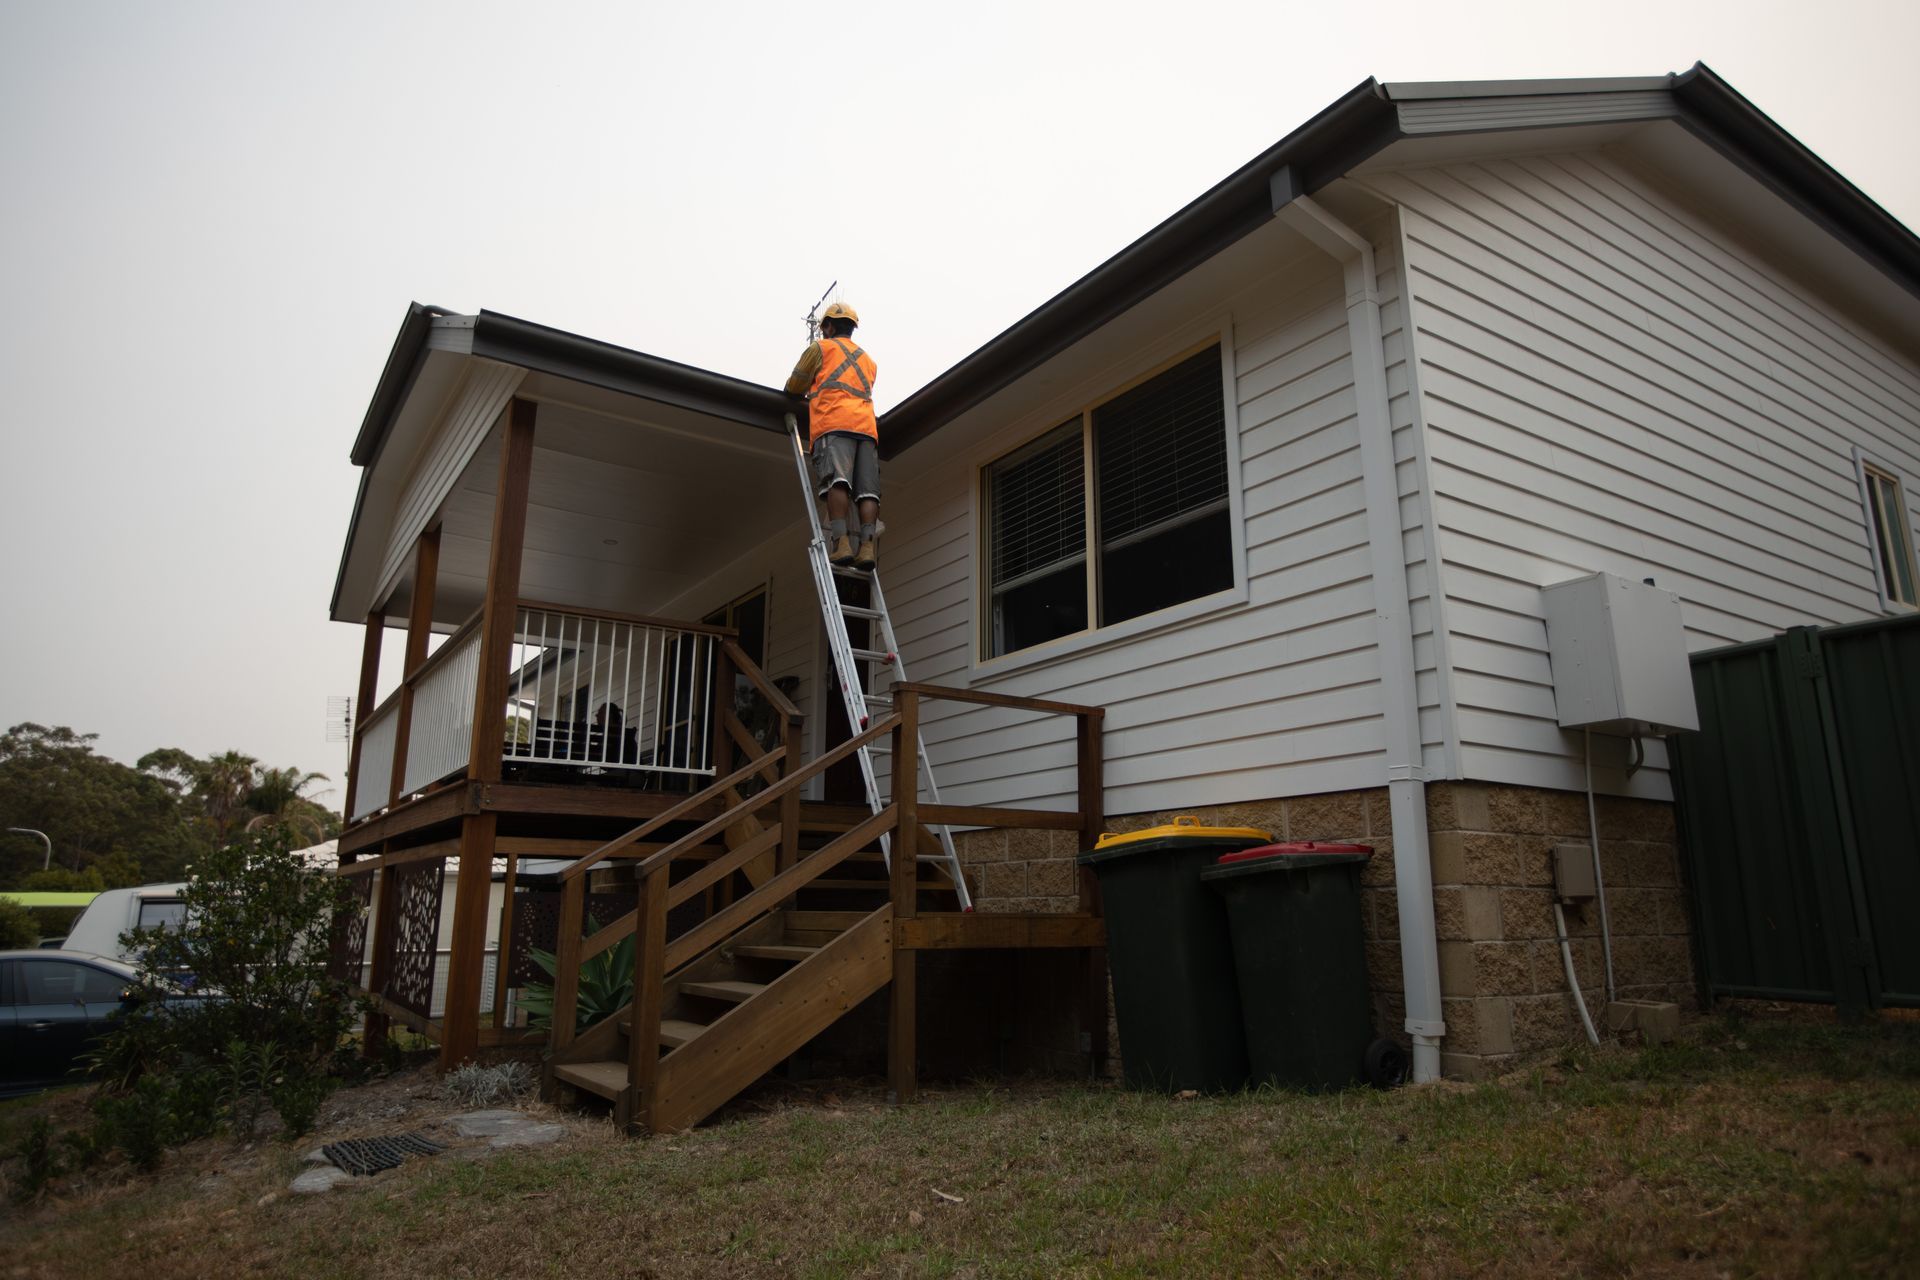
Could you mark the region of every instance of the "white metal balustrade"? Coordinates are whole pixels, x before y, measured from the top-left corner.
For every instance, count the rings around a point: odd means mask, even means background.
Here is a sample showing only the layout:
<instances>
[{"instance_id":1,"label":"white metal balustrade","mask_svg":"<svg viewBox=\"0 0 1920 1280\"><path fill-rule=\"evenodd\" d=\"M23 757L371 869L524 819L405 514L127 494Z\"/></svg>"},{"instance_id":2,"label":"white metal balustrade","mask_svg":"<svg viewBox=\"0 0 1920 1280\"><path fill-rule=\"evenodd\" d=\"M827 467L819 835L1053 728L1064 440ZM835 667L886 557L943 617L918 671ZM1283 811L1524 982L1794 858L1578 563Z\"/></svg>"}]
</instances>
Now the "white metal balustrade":
<instances>
[{"instance_id":1,"label":"white metal balustrade","mask_svg":"<svg viewBox=\"0 0 1920 1280\"><path fill-rule=\"evenodd\" d=\"M370 714L360 728L360 744L353 812L347 817L356 820L383 808L388 804L391 775L398 727L398 700L392 700Z\"/></svg>"},{"instance_id":2,"label":"white metal balustrade","mask_svg":"<svg viewBox=\"0 0 1920 1280\"><path fill-rule=\"evenodd\" d=\"M423 669L415 683L402 794L409 794L465 768L470 760L476 683L479 667L480 636L478 628L471 628L452 639L433 655L432 666Z\"/></svg>"},{"instance_id":3,"label":"white metal balustrade","mask_svg":"<svg viewBox=\"0 0 1920 1280\"><path fill-rule=\"evenodd\" d=\"M578 766L591 773L617 770L668 775L712 775L711 710L721 635L711 630L640 619L601 616L531 604L519 612L509 685L510 700L504 760L525 764Z\"/></svg>"}]
</instances>

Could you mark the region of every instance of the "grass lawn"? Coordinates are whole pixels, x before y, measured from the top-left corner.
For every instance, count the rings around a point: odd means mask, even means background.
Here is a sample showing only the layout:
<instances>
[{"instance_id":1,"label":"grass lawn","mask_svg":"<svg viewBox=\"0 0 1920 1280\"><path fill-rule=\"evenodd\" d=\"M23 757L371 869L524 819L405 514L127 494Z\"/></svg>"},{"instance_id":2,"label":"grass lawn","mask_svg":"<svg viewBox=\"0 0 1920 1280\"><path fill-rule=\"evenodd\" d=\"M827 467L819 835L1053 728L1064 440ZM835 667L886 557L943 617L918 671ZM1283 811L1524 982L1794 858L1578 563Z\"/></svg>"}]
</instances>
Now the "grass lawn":
<instances>
[{"instance_id":1,"label":"grass lawn","mask_svg":"<svg viewBox=\"0 0 1920 1280\"><path fill-rule=\"evenodd\" d=\"M646 1141L618 1139L603 1122L581 1120L558 1146L472 1159L424 1159L321 1198L284 1193L307 1143L207 1144L177 1152L154 1178L107 1173L0 1220L0 1275L157 1278L169 1276L1173 1276L1257 1274L1920 1275L1920 1023L1900 1020L1853 1029L1802 1020L1716 1017L1694 1027L1682 1042L1642 1051L1574 1052L1499 1082L1312 1097L1275 1093L1182 1101L1103 1088L1042 1084L933 1090L917 1105L889 1109L864 1085L795 1095L772 1087L696 1132ZM0 1110L0 1137L21 1127L22 1103Z\"/></svg>"}]
</instances>

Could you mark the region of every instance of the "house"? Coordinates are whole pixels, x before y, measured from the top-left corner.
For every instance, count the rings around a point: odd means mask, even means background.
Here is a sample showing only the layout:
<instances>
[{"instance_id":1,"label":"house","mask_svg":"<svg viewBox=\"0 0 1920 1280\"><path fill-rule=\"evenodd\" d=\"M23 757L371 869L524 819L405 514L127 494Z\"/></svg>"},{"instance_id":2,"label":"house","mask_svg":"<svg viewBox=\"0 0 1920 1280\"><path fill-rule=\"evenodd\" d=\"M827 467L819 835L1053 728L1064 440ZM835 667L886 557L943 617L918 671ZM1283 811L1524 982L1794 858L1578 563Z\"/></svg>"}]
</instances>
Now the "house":
<instances>
[{"instance_id":1,"label":"house","mask_svg":"<svg viewBox=\"0 0 1920 1280\"><path fill-rule=\"evenodd\" d=\"M871 819L825 760L851 731L834 717L782 397L771 390L490 312L409 311L353 451L364 473L332 606L337 621L365 621L368 647L342 871L537 854L595 859L566 883L576 921L591 877L643 847L629 920L687 909L699 891L778 897L817 846L841 856L875 823L912 842L916 822L955 825L977 911L962 918L894 865L890 943L846 913L808 913L794 934L860 977L804 1021L808 1031L871 992L890 991L896 1088L911 1089L915 958L933 945L1073 956L1082 989L1055 1010L1099 1054L1106 1038L1098 902L1070 859L1098 831L1191 811L1250 822L1292 838L1360 838L1374 846L1365 925L1380 1028L1411 1039L1417 1076L1482 1074L1577 1027L1552 916L1554 846L1597 839L1612 922L1603 946L1596 910L1571 912L1573 966L1593 999L1611 963L1621 996L1687 999L1694 984L1663 741L1569 731L1557 707L1543 588L1598 571L1673 593L1686 647L1699 649L1915 607L1914 488L1920 460L1920 242L1702 65L1678 75L1613 80L1361 85L885 415L887 599L911 684L895 705L922 729L941 804L889 789L891 820ZM699 1045L740 1053L751 1018L734 1017L728 1038L679 1026L615 1074L630 1108L690 1087ZM486 1039L459 1003L478 989L460 940L481 936L481 904L459 901L444 1040L451 1061ZM663 979L700 950L672 942L641 971L645 1026L720 979ZM375 710L377 654L386 626L406 618L408 681ZM720 786L743 757L776 795L752 823ZM693 820L706 874L648 863ZM679 938L707 943L753 912L717 900ZM729 520L692 528L715 476L728 483ZM599 858L610 825L632 821L645 834ZM765 734L725 721L748 701L764 708ZM387 900L438 904L419 874Z\"/></svg>"}]
</instances>

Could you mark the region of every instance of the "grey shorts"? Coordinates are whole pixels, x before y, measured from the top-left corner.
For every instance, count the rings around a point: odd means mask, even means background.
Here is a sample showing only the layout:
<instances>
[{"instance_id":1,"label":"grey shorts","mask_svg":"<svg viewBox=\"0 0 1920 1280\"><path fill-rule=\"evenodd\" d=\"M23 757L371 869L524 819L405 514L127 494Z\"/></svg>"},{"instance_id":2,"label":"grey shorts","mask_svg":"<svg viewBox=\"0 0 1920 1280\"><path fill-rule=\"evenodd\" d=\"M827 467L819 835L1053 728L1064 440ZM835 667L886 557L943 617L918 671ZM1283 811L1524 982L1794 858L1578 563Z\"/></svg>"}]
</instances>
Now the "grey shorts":
<instances>
[{"instance_id":1,"label":"grey shorts","mask_svg":"<svg viewBox=\"0 0 1920 1280\"><path fill-rule=\"evenodd\" d=\"M818 496L823 498L835 484L847 487L856 501L871 499L878 501L881 496L876 441L863 434L836 431L827 433L814 442L811 455Z\"/></svg>"}]
</instances>

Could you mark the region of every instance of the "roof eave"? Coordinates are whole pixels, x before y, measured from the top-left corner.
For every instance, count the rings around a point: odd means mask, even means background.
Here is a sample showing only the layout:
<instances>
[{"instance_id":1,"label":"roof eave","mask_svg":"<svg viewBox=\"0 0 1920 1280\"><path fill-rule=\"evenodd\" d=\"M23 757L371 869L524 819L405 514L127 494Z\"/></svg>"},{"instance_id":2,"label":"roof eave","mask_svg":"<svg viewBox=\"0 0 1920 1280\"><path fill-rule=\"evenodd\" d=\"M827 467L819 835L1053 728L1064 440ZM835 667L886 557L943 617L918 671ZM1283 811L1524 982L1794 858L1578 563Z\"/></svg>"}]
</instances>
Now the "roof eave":
<instances>
[{"instance_id":1,"label":"roof eave","mask_svg":"<svg viewBox=\"0 0 1920 1280\"><path fill-rule=\"evenodd\" d=\"M1679 124L1721 153L1915 296L1920 297L1920 241L1907 227L1759 109L1703 63L1673 77L1671 92L1680 108Z\"/></svg>"},{"instance_id":2,"label":"roof eave","mask_svg":"<svg viewBox=\"0 0 1920 1280\"><path fill-rule=\"evenodd\" d=\"M891 457L919 442L941 425L982 401L1270 220L1275 210L1270 180L1283 168L1290 168L1296 193L1315 192L1399 137L1396 113L1376 80L1369 78L1284 138L882 416L883 455Z\"/></svg>"},{"instance_id":3,"label":"roof eave","mask_svg":"<svg viewBox=\"0 0 1920 1280\"><path fill-rule=\"evenodd\" d=\"M793 402L783 391L483 309L473 320L472 355L775 432L784 432L783 416L793 408Z\"/></svg>"}]
</instances>

